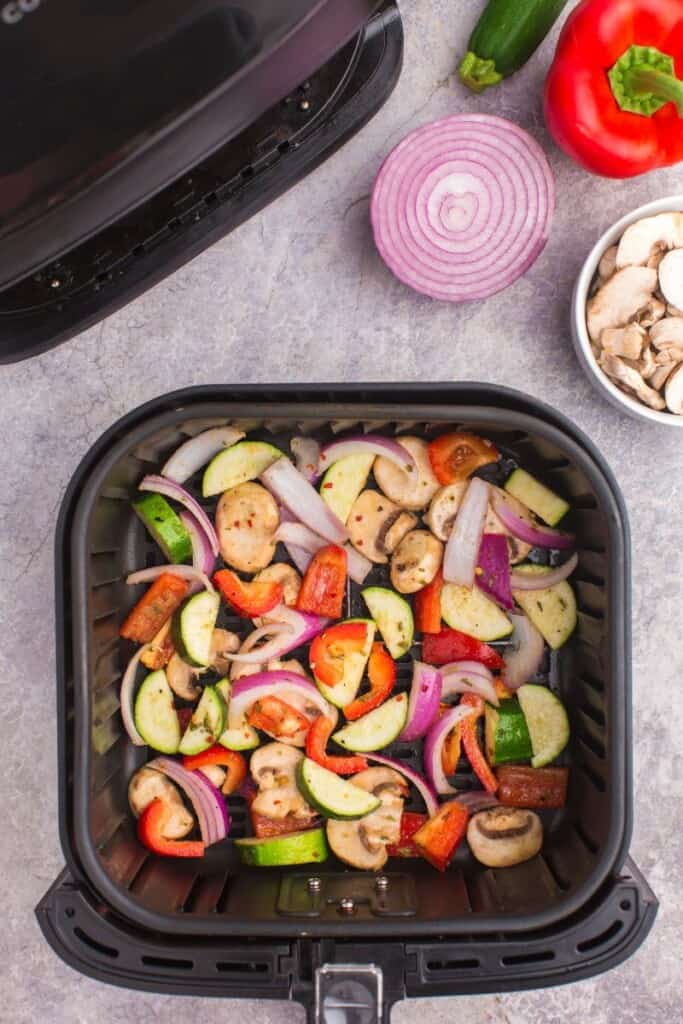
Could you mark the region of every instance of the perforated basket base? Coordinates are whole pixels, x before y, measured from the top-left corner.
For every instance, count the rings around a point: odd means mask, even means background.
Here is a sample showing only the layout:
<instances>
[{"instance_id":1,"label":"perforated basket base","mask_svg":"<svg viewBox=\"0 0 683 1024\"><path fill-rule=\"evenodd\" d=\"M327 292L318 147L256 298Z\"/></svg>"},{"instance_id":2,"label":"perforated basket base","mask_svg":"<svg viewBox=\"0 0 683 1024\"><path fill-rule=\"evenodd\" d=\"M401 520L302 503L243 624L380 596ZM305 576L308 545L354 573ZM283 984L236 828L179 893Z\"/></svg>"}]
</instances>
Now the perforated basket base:
<instances>
[{"instance_id":1,"label":"perforated basket base","mask_svg":"<svg viewBox=\"0 0 683 1024\"><path fill-rule=\"evenodd\" d=\"M629 860L618 877L609 879L589 904L558 927L514 935L502 933L444 941L395 939L371 942L296 939L269 942L212 938L181 940L146 931L117 917L65 870L35 909L43 934L57 955L74 969L96 980L123 987L168 994L297 1001L306 1007L310 1021L346 1020L389 1021L391 1006L402 999L525 990L568 983L601 974L629 958L645 940L657 915L658 901L637 869ZM379 1005L367 1005L364 1017L341 1016L339 1003L326 1002L333 990L329 982L341 974L347 987L355 984L365 993L368 974L380 993Z\"/></svg>"}]
</instances>

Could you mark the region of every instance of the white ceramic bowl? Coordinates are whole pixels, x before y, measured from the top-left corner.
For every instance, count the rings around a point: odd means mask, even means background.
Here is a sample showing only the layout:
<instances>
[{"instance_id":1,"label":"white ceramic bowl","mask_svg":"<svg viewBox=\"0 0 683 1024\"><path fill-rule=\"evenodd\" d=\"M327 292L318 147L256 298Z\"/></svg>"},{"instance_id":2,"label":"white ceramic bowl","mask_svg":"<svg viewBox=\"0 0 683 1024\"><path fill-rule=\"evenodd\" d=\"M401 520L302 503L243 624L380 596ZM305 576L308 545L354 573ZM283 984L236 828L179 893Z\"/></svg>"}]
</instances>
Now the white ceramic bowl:
<instances>
[{"instance_id":1,"label":"white ceramic bowl","mask_svg":"<svg viewBox=\"0 0 683 1024\"><path fill-rule=\"evenodd\" d=\"M608 247L618 242L627 227L641 218L661 213L683 211L683 195L673 195L644 205L623 217L604 233L594 246L585 262L577 280L572 301L572 335L579 361L596 389L613 405L633 417L672 427L683 428L683 416L653 410L621 391L600 368L592 352L586 322L586 306L590 288L602 256Z\"/></svg>"}]
</instances>

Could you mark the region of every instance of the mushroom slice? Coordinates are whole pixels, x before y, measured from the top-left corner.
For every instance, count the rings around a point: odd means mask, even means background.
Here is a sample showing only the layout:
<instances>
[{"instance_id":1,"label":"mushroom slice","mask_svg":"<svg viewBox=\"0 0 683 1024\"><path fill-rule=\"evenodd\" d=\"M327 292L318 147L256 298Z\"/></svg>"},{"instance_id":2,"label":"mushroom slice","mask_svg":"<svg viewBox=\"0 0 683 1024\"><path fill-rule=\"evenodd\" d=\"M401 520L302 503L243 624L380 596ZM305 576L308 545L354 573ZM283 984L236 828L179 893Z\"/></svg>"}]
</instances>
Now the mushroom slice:
<instances>
[{"instance_id":1,"label":"mushroom slice","mask_svg":"<svg viewBox=\"0 0 683 1024\"><path fill-rule=\"evenodd\" d=\"M398 510L385 521L377 539L377 546L390 556L407 534L417 526L418 518L408 511Z\"/></svg>"},{"instance_id":2,"label":"mushroom slice","mask_svg":"<svg viewBox=\"0 0 683 1024\"><path fill-rule=\"evenodd\" d=\"M613 276L617 269L616 262L618 247L616 244L608 248L603 255L598 266L599 283L602 285Z\"/></svg>"},{"instance_id":3,"label":"mushroom slice","mask_svg":"<svg viewBox=\"0 0 683 1024\"><path fill-rule=\"evenodd\" d=\"M644 328L649 328L658 322L665 316L666 308L665 304L654 295L638 312L634 318L635 321Z\"/></svg>"},{"instance_id":4,"label":"mushroom slice","mask_svg":"<svg viewBox=\"0 0 683 1024\"><path fill-rule=\"evenodd\" d=\"M192 668L175 653L170 659L166 667L166 677L170 687L177 696L188 701L194 701L200 696L201 690L197 683L200 672Z\"/></svg>"},{"instance_id":5,"label":"mushroom slice","mask_svg":"<svg viewBox=\"0 0 683 1024\"><path fill-rule=\"evenodd\" d=\"M622 389L630 393L653 409L661 411L665 408L665 403L658 392L648 386L638 372L627 365L618 357L603 353L599 364L608 376Z\"/></svg>"},{"instance_id":6,"label":"mushroom slice","mask_svg":"<svg viewBox=\"0 0 683 1024\"><path fill-rule=\"evenodd\" d=\"M661 390L664 386L671 373L678 364L674 361L670 361L658 366L649 381L650 386L657 390Z\"/></svg>"},{"instance_id":7,"label":"mushroom slice","mask_svg":"<svg viewBox=\"0 0 683 1024\"><path fill-rule=\"evenodd\" d=\"M133 813L137 819L154 799L160 799L174 811L165 822L162 835L164 839L172 840L181 839L188 835L194 826L194 818L184 804L180 794L175 785L166 776L152 768L144 766L132 776L128 789L128 800Z\"/></svg>"},{"instance_id":8,"label":"mushroom slice","mask_svg":"<svg viewBox=\"0 0 683 1024\"><path fill-rule=\"evenodd\" d=\"M672 318L683 318L683 309L678 308L669 304L666 309L666 316Z\"/></svg>"},{"instance_id":9,"label":"mushroom slice","mask_svg":"<svg viewBox=\"0 0 683 1024\"><path fill-rule=\"evenodd\" d=\"M407 436L398 438L398 442L412 454L416 463L417 471L408 472L382 456L377 458L373 467L375 479L382 492L400 507L414 511L420 510L426 507L440 486L432 470L429 458L427 443L418 437Z\"/></svg>"},{"instance_id":10,"label":"mushroom slice","mask_svg":"<svg viewBox=\"0 0 683 1024\"><path fill-rule=\"evenodd\" d=\"M387 844L399 842L404 799L408 794L408 787L402 776L392 769L384 767L373 767L354 776L350 781L355 785L377 796L382 801L377 810L357 821L327 821L328 840L333 851L339 859L352 866L364 870L379 870L388 860Z\"/></svg>"},{"instance_id":11,"label":"mushroom slice","mask_svg":"<svg viewBox=\"0 0 683 1024\"><path fill-rule=\"evenodd\" d=\"M600 336L600 343L605 351L610 354L624 357L635 360L639 359L644 345L647 339L647 332L639 324L633 323L621 328L609 328L603 331Z\"/></svg>"},{"instance_id":12,"label":"mushroom slice","mask_svg":"<svg viewBox=\"0 0 683 1024\"><path fill-rule=\"evenodd\" d=\"M274 742L259 748L252 754L250 765L251 774L259 789L258 793L251 805L254 812L275 820L280 820L289 816L300 818L314 818L316 814L305 801L296 784L296 769L303 756L301 751L282 743Z\"/></svg>"},{"instance_id":13,"label":"mushroom slice","mask_svg":"<svg viewBox=\"0 0 683 1024\"><path fill-rule=\"evenodd\" d=\"M387 802L405 799L409 794L409 787L403 776L393 769L382 766L376 766L365 770L352 777L351 782L355 785L379 797Z\"/></svg>"},{"instance_id":14,"label":"mushroom slice","mask_svg":"<svg viewBox=\"0 0 683 1024\"><path fill-rule=\"evenodd\" d=\"M662 346L654 361L656 365L665 365L670 362L676 363L683 361L683 344L667 344Z\"/></svg>"},{"instance_id":15,"label":"mushroom slice","mask_svg":"<svg viewBox=\"0 0 683 1024\"><path fill-rule=\"evenodd\" d=\"M660 291L668 304L680 308L683 304L683 248L667 252L658 269Z\"/></svg>"},{"instance_id":16,"label":"mushroom slice","mask_svg":"<svg viewBox=\"0 0 683 1024\"><path fill-rule=\"evenodd\" d=\"M653 351L648 344L644 349L639 360L635 362L634 366L646 382L650 379L656 370L657 366Z\"/></svg>"},{"instance_id":17,"label":"mushroom slice","mask_svg":"<svg viewBox=\"0 0 683 1024\"><path fill-rule=\"evenodd\" d=\"M220 675L224 676L228 674L233 663L226 655L238 652L241 642L239 636L232 632L220 628L213 630L210 652L210 667Z\"/></svg>"},{"instance_id":18,"label":"mushroom slice","mask_svg":"<svg viewBox=\"0 0 683 1024\"><path fill-rule=\"evenodd\" d=\"M656 349L660 349L663 345L672 344L683 344L683 316L678 317L667 317L661 320L650 328L649 335L651 343Z\"/></svg>"},{"instance_id":19,"label":"mushroom slice","mask_svg":"<svg viewBox=\"0 0 683 1024\"><path fill-rule=\"evenodd\" d=\"M657 273L653 268L629 266L617 272L587 303L587 326L592 341L598 342L603 331L610 328L623 327L637 316L651 300L657 284Z\"/></svg>"},{"instance_id":20,"label":"mushroom slice","mask_svg":"<svg viewBox=\"0 0 683 1024\"><path fill-rule=\"evenodd\" d=\"M402 511L399 507L383 495L374 490L366 490L361 493L352 506L347 524L352 545L375 564L387 564L389 548L393 544L392 550L404 534L416 525L417 521L415 517Z\"/></svg>"},{"instance_id":21,"label":"mushroom slice","mask_svg":"<svg viewBox=\"0 0 683 1024\"><path fill-rule=\"evenodd\" d=\"M405 536L393 554L391 564L391 581L394 589L403 594L415 593L430 584L436 575L443 559L443 544L427 530L413 530Z\"/></svg>"},{"instance_id":22,"label":"mushroom slice","mask_svg":"<svg viewBox=\"0 0 683 1024\"><path fill-rule=\"evenodd\" d=\"M370 836L363 818L359 821L346 821L329 819L326 826L327 836L330 847L335 855L345 863L360 870L375 871L380 870L386 863L388 859L387 849L385 844Z\"/></svg>"},{"instance_id":23,"label":"mushroom slice","mask_svg":"<svg viewBox=\"0 0 683 1024\"><path fill-rule=\"evenodd\" d=\"M296 604L302 581L301 577L295 568L285 563L278 562L270 565L256 574L255 581L280 583L283 588L283 598L285 605L292 607Z\"/></svg>"},{"instance_id":24,"label":"mushroom slice","mask_svg":"<svg viewBox=\"0 0 683 1024\"><path fill-rule=\"evenodd\" d=\"M538 815L531 811L499 806L479 813L473 816L468 826L467 836L471 852L483 864L492 868L512 866L528 860L536 855L541 849L543 838L542 824Z\"/></svg>"},{"instance_id":25,"label":"mushroom slice","mask_svg":"<svg viewBox=\"0 0 683 1024\"><path fill-rule=\"evenodd\" d=\"M275 536L279 523L278 505L272 495L261 485L251 482L247 482L230 489L221 496L216 513L216 524L221 554L225 561L240 571L254 573L265 568L272 560L276 546Z\"/></svg>"},{"instance_id":26,"label":"mushroom slice","mask_svg":"<svg viewBox=\"0 0 683 1024\"><path fill-rule=\"evenodd\" d=\"M677 415L683 415L683 365L679 365L671 374L666 382L665 393L666 405L671 412Z\"/></svg>"},{"instance_id":27,"label":"mushroom slice","mask_svg":"<svg viewBox=\"0 0 683 1024\"><path fill-rule=\"evenodd\" d=\"M441 541L446 542L449 537L464 494L467 489L469 481L465 480L440 488L433 497L428 510L424 518L426 524L435 536Z\"/></svg>"},{"instance_id":28,"label":"mushroom slice","mask_svg":"<svg viewBox=\"0 0 683 1024\"><path fill-rule=\"evenodd\" d=\"M683 213L664 213L641 219L628 227L620 240L616 257L617 270L630 266L644 266L659 252L683 247Z\"/></svg>"}]
</instances>

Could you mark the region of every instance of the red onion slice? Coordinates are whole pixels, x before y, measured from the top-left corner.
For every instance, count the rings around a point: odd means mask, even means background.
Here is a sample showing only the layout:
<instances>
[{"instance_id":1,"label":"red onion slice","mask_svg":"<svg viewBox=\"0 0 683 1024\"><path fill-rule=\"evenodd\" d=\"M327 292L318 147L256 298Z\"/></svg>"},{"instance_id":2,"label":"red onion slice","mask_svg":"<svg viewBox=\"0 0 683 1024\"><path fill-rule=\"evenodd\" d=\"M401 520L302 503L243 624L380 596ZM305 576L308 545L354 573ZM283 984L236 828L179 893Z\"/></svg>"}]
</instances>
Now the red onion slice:
<instances>
[{"instance_id":1,"label":"red onion slice","mask_svg":"<svg viewBox=\"0 0 683 1024\"><path fill-rule=\"evenodd\" d=\"M419 792L425 804L429 817L435 815L439 808L437 796L432 786L417 772L408 765L396 759L373 753L364 754L368 761L372 761L392 769L403 775Z\"/></svg>"},{"instance_id":2,"label":"red onion slice","mask_svg":"<svg viewBox=\"0 0 683 1024\"><path fill-rule=\"evenodd\" d=\"M313 483L317 478L319 474L320 446L318 442L312 438L308 437L294 437L291 441L290 446L296 460L296 468L304 477L308 482Z\"/></svg>"},{"instance_id":3,"label":"red onion slice","mask_svg":"<svg viewBox=\"0 0 683 1024\"><path fill-rule=\"evenodd\" d=\"M488 507L490 489L487 483L479 478L473 478L470 482L459 507L453 528L449 537L444 555L443 570L444 580L470 588L474 585L475 573Z\"/></svg>"},{"instance_id":4,"label":"red onion slice","mask_svg":"<svg viewBox=\"0 0 683 1024\"><path fill-rule=\"evenodd\" d=\"M570 548L574 545L575 539L574 535L560 531L541 525L535 526L524 520L512 510L501 495L494 490L492 492L491 502L495 513L501 522L512 535L525 542L534 546L562 550Z\"/></svg>"},{"instance_id":5,"label":"red onion slice","mask_svg":"<svg viewBox=\"0 0 683 1024\"><path fill-rule=\"evenodd\" d=\"M455 302L489 297L509 286L531 266L547 244L555 202L553 175L543 151L531 136L507 120L486 115L461 114L428 124L408 135L385 160L376 179L371 202L371 216L376 245L387 265L400 280L432 298Z\"/></svg>"},{"instance_id":6,"label":"red onion slice","mask_svg":"<svg viewBox=\"0 0 683 1024\"><path fill-rule=\"evenodd\" d=\"M516 690L534 676L540 668L544 655L545 643L541 634L526 616L520 613L511 613L509 617L514 627L511 639L511 647L506 650L503 656L504 666L502 677L504 683L510 690Z\"/></svg>"},{"instance_id":7,"label":"red onion slice","mask_svg":"<svg viewBox=\"0 0 683 1024\"><path fill-rule=\"evenodd\" d=\"M220 426L205 431L191 438L180 446L164 465L161 471L161 476L182 485L217 454L224 449L230 447L246 436L243 432L231 426Z\"/></svg>"},{"instance_id":8,"label":"red onion slice","mask_svg":"<svg viewBox=\"0 0 683 1024\"><path fill-rule=\"evenodd\" d=\"M213 573L216 560L206 535L193 515L185 510L180 513L180 518L190 535L193 555L193 567L208 577Z\"/></svg>"},{"instance_id":9,"label":"red onion slice","mask_svg":"<svg viewBox=\"0 0 683 1024\"><path fill-rule=\"evenodd\" d=\"M477 586L505 609L511 609L515 606L512 597L508 543L505 536L501 534L483 534L480 546L475 573L475 581Z\"/></svg>"},{"instance_id":10,"label":"red onion slice","mask_svg":"<svg viewBox=\"0 0 683 1024\"><path fill-rule=\"evenodd\" d=\"M448 782L442 767L442 750L445 739L455 726L465 718L475 713L478 709L467 706L460 705L445 713L431 728L426 736L423 753L426 775L433 788L440 794L458 794L457 789Z\"/></svg>"},{"instance_id":11,"label":"red onion slice","mask_svg":"<svg viewBox=\"0 0 683 1024\"><path fill-rule=\"evenodd\" d=\"M262 482L291 513L299 520L320 536L330 543L342 544L349 539L348 531L338 518L326 504L315 489L286 457L280 457L261 476Z\"/></svg>"},{"instance_id":12,"label":"red onion slice","mask_svg":"<svg viewBox=\"0 0 683 1024\"><path fill-rule=\"evenodd\" d=\"M498 706L499 701L492 674L486 670L486 675L479 670L486 668L478 663L462 661L449 664L441 669L443 684L442 699L465 693L475 693L494 706Z\"/></svg>"},{"instance_id":13,"label":"red onion slice","mask_svg":"<svg viewBox=\"0 0 683 1024\"><path fill-rule=\"evenodd\" d=\"M196 814L202 838L206 846L212 845L227 837L230 827L230 818L224 798L220 792L201 771L188 771L175 761L165 757L159 757L148 763L147 767L160 771L177 784L187 795Z\"/></svg>"},{"instance_id":14,"label":"red onion slice","mask_svg":"<svg viewBox=\"0 0 683 1024\"><path fill-rule=\"evenodd\" d=\"M511 573L511 583L512 589L520 591L530 591L544 589L551 587L567 579L574 571L578 564L578 554L574 553L564 564L545 573L537 573L527 574L523 572Z\"/></svg>"},{"instance_id":15,"label":"red onion slice","mask_svg":"<svg viewBox=\"0 0 683 1024\"><path fill-rule=\"evenodd\" d=\"M168 573L193 582L199 583L210 592L214 592L213 585L205 573L191 566L167 564L137 571L128 575L125 582L130 585L153 581L163 574Z\"/></svg>"},{"instance_id":16,"label":"red onion slice","mask_svg":"<svg viewBox=\"0 0 683 1024\"><path fill-rule=\"evenodd\" d=\"M324 630L329 623L329 619L296 610L281 604L267 614L268 622L249 636L238 653L224 655L227 659L239 663L259 665L272 658L279 658L308 642ZM273 634L274 640L254 650L250 650L260 637Z\"/></svg>"},{"instance_id":17,"label":"red onion slice","mask_svg":"<svg viewBox=\"0 0 683 1024\"><path fill-rule=\"evenodd\" d=\"M263 672L241 678L233 684L228 712L228 728L241 728L244 723L248 709L258 698L272 694L292 703L296 701L298 709L309 718L313 717L311 713L322 714L334 721L335 725L338 719L338 710L326 701L315 686L302 676L285 670Z\"/></svg>"},{"instance_id":18,"label":"red onion slice","mask_svg":"<svg viewBox=\"0 0 683 1024\"><path fill-rule=\"evenodd\" d=\"M196 519L199 525L206 535L213 553L217 557L219 553L219 542L214 528L206 513L199 503L181 486L173 481L167 480L160 476L148 475L140 483L138 489L142 491L148 491L161 494L176 501L187 509Z\"/></svg>"},{"instance_id":19,"label":"red onion slice","mask_svg":"<svg viewBox=\"0 0 683 1024\"><path fill-rule=\"evenodd\" d=\"M442 691L442 684L440 672L431 666L415 661L413 667L413 673L408 705L407 720L406 725L400 735L399 740L409 742L422 738L429 729L438 715Z\"/></svg>"},{"instance_id":20,"label":"red onion slice","mask_svg":"<svg viewBox=\"0 0 683 1024\"><path fill-rule=\"evenodd\" d=\"M297 559L290 552L290 556L298 566L299 551L312 555L329 543L302 523L288 521L281 523L276 534L276 539L284 543L289 553L290 546L294 548ZM347 571L352 580L358 584L362 584L372 569L372 563L355 549L350 543L342 545L347 554ZM299 571L305 572L310 560L310 556L304 567Z\"/></svg>"},{"instance_id":21,"label":"red onion slice","mask_svg":"<svg viewBox=\"0 0 683 1024\"><path fill-rule=\"evenodd\" d=\"M398 442L380 435L372 434L351 437L333 442L321 450L320 455L318 476L322 475L333 463L349 456L362 455L372 455L381 456L392 462L405 472L414 473L417 469L415 460L410 452Z\"/></svg>"},{"instance_id":22,"label":"red onion slice","mask_svg":"<svg viewBox=\"0 0 683 1024\"><path fill-rule=\"evenodd\" d=\"M132 743L136 746L147 746L146 742L139 733L135 725L134 716L134 690L137 668L144 653L149 649L150 645L148 644L141 647L132 658L128 664L123 677L120 690L120 704L122 718L125 730Z\"/></svg>"}]
</instances>

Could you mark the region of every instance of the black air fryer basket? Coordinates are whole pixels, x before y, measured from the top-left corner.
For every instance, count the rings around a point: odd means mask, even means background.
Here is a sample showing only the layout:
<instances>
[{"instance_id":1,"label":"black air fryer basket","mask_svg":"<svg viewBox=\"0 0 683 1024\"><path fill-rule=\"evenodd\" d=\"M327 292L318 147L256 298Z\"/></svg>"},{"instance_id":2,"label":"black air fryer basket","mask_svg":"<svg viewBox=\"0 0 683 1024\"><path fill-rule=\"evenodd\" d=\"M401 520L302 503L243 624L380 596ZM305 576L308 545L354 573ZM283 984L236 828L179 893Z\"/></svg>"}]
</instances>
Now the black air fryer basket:
<instances>
[{"instance_id":1,"label":"black air fryer basket","mask_svg":"<svg viewBox=\"0 0 683 1024\"><path fill-rule=\"evenodd\" d=\"M196 388L157 399L121 420L93 448L76 473L63 504L57 535L57 594L60 754L60 829L68 868L38 908L45 935L63 958L86 973L122 985L166 991L299 1000L322 1022L344 1004L350 1014L371 1003L369 1022L402 997L540 987L599 973L628 956L646 936L656 913L656 899L627 857L631 828L630 554L627 516L616 482L593 444L561 416L536 401L506 389L481 385ZM119 712L118 689L128 653L119 642L118 627L135 598L124 582L127 573L160 557L130 508L130 497L143 474L155 471L182 440L214 419L257 422L251 433L284 445L303 429L327 438L332 420L373 423L389 434L401 429L425 436L459 424L492 438L503 454L502 473L519 462L570 499L580 562L573 579L579 607L579 627L569 644L549 657L540 677L561 695L571 718L572 740L564 756L571 772L566 810L546 813L544 850L532 861L504 870L485 870L463 849L443 876L418 860L390 860L381 885L373 875L351 871L333 859L315 870L321 884L308 885L313 872L304 867L262 870L240 867L228 838L197 863L151 857L137 840L126 797L128 779L148 756L127 741ZM245 834L246 816L242 802L231 798L232 838ZM419 766L419 751L397 742L391 754ZM410 658L399 663L399 688L410 684ZM463 789L473 785L464 761L457 772ZM353 593L346 613L363 613L362 599ZM382 577L377 566L368 582Z\"/></svg>"}]
</instances>

